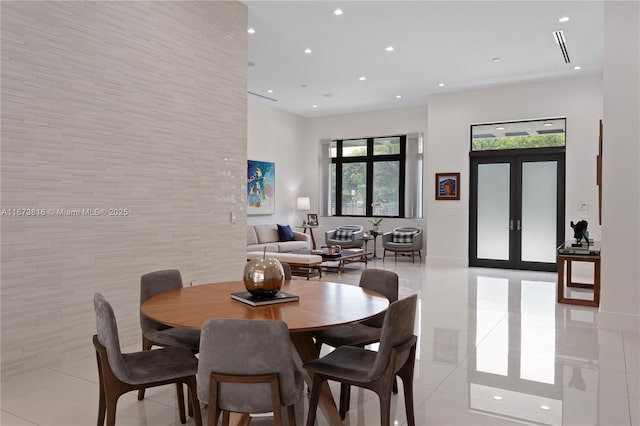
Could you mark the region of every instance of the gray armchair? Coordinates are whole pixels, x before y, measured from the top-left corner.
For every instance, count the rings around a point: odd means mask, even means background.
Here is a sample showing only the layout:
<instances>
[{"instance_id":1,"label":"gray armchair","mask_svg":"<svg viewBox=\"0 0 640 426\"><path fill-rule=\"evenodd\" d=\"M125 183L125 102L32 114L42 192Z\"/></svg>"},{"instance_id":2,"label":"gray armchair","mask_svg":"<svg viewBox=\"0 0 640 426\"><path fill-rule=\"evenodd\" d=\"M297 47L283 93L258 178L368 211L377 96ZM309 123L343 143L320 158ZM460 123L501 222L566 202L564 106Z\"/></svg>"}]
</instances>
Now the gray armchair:
<instances>
[{"instance_id":1,"label":"gray armchair","mask_svg":"<svg viewBox=\"0 0 640 426\"><path fill-rule=\"evenodd\" d=\"M342 225L333 230L325 231L325 241L326 245L339 245L343 248L361 248L363 243L362 237L363 231L363 227L359 225Z\"/></svg>"},{"instance_id":2,"label":"gray armchair","mask_svg":"<svg viewBox=\"0 0 640 426\"><path fill-rule=\"evenodd\" d=\"M390 232L384 233L382 237L382 243L384 250L383 261L387 251L391 251L395 253L396 261L398 253L405 254L410 254L412 258L412 264L414 261L415 253L417 252L421 262L421 250L423 246L423 234L422 229L414 227L399 227Z\"/></svg>"}]
</instances>

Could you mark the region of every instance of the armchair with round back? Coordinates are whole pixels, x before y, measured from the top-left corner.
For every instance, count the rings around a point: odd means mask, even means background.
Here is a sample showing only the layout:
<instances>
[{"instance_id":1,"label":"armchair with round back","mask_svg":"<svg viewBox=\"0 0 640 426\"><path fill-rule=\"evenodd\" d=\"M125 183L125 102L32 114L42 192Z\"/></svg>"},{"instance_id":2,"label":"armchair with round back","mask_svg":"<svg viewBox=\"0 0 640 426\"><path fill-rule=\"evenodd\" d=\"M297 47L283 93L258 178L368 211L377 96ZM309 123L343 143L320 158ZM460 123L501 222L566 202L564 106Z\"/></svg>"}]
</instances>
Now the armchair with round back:
<instances>
[{"instance_id":1,"label":"armchair with round back","mask_svg":"<svg viewBox=\"0 0 640 426\"><path fill-rule=\"evenodd\" d=\"M416 251L421 261L421 250L423 247L423 233L421 228L411 227L398 227L392 231L384 233L382 236L382 244L384 249L383 260L387 251L394 252L396 261L398 253L405 254L411 254L413 264Z\"/></svg>"},{"instance_id":2,"label":"armchair with round back","mask_svg":"<svg viewBox=\"0 0 640 426\"><path fill-rule=\"evenodd\" d=\"M343 225L325 232L325 241L326 245L339 245L343 248L361 248L363 243L362 237L363 231L363 227L359 225Z\"/></svg>"}]
</instances>

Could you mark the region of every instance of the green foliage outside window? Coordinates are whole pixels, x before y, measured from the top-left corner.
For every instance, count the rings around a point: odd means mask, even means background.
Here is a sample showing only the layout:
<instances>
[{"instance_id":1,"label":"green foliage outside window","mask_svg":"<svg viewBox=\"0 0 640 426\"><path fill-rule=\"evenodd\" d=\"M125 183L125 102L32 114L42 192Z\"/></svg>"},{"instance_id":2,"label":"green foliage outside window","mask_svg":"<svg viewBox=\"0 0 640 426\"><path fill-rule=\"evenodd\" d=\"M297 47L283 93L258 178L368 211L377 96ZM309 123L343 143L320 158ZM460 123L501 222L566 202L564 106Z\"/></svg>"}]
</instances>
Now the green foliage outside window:
<instances>
[{"instance_id":1,"label":"green foliage outside window","mask_svg":"<svg viewBox=\"0 0 640 426\"><path fill-rule=\"evenodd\" d=\"M565 146L565 133L559 134L540 135L518 136L512 136L496 138L491 138L473 139L472 144L472 151L478 151L491 150L512 149L535 148L552 147Z\"/></svg>"}]
</instances>

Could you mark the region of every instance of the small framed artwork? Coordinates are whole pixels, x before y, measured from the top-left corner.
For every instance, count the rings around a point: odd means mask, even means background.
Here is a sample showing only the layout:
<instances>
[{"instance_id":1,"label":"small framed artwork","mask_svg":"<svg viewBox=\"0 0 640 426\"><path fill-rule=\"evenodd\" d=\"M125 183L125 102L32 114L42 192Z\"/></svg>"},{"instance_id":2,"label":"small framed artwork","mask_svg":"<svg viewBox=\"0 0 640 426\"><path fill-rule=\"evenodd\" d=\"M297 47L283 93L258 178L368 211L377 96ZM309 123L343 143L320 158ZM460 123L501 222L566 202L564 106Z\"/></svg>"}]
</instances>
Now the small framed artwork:
<instances>
[{"instance_id":1,"label":"small framed artwork","mask_svg":"<svg viewBox=\"0 0 640 426\"><path fill-rule=\"evenodd\" d=\"M317 214L308 214L307 217L307 222L308 226L318 226L318 218Z\"/></svg>"},{"instance_id":2,"label":"small framed artwork","mask_svg":"<svg viewBox=\"0 0 640 426\"><path fill-rule=\"evenodd\" d=\"M460 173L436 173L435 186L435 200L460 200Z\"/></svg>"}]
</instances>

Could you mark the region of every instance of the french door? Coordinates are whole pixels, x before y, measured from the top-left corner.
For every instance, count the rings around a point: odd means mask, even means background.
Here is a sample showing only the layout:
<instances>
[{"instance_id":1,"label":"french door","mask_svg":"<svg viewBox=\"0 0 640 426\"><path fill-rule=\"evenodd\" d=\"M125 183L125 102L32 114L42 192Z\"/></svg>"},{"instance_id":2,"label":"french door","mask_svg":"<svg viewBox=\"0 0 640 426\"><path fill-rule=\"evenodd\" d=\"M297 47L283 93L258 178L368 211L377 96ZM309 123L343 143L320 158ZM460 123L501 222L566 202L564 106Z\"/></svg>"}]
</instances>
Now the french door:
<instances>
[{"instance_id":1,"label":"french door","mask_svg":"<svg viewBox=\"0 0 640 426\"><path fill-rule=\"evenodd\" d=\"M564 241L565 153L536 149L534 154L529 150L518 150L472 153L471 164L469 261L471 266L549 271L556 271L556 248Z\"/></svg>"}]
</instances>

